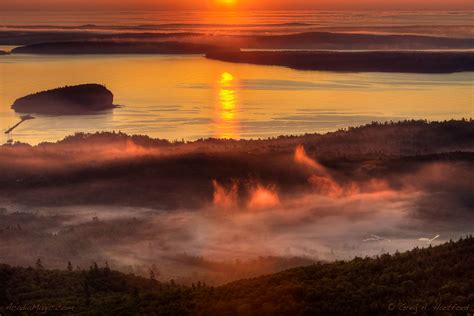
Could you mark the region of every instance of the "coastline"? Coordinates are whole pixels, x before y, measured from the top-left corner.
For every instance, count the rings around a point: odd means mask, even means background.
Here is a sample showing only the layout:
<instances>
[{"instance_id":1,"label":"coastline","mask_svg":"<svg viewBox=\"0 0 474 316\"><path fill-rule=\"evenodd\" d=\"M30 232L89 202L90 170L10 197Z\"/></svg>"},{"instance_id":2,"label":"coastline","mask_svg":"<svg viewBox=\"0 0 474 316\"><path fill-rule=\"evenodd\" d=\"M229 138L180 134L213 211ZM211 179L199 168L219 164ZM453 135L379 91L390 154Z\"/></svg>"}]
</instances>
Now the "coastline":
<instances>
[{"instance_id":1,"label":"coastline","mask_svg":"<svg viewBox=\"0 0 474 316\"><path fill-rule=\"evenodd\" d=\"M466 0L450 2L360 0L356 1L280 0L271 1L223 0L202 1L94 0L3 0L0 12L0 199L0 314L141 315L322 315L457 314L474 312L472 290L474 199L474 117L473 113L474 63L474 6ZM322 11L327 4L335 10Z\"/></svg>"},{"instance_id":2,"label":"coastline","mask_svg":"<svg viewBox=\"0 0 474 316\"><path fill-rule=\"evenodd\" d=\"M298 32L284 35L266 34L241 35L237 34L218 34L194 32L165 33L139 32L99 33L95 32L67 31L57 32L40 30L38 31L0 31L0 45L34 45L43 43L72 42L117 42L133 42L138 45L142 43L157 43L163 41L168 42L172 41L185 43L226 47L266 49L326 49L330 50L363 49L381 50L386 49L402 50L425 49L474 49L474 38L465 38L419 35L364 34L352 33L322 32Z\"/></svg>"},{"instance_id":3,"label":"coastline","mask_svg":"<svg viewBox=\"0 0 474 316\"><path fill-rule=\"evenodd\" d=\"M445 52L381 51L353 52L331 51L250 51L228 52L222 51L220 52L212 52L206 54L206 58L229 62L276 66L283 66L299 70L312 70L329 71L352 72L389 72L412 73L451 73L469 71L474 71L474 52Z\"/></svg>"}]
</instances>

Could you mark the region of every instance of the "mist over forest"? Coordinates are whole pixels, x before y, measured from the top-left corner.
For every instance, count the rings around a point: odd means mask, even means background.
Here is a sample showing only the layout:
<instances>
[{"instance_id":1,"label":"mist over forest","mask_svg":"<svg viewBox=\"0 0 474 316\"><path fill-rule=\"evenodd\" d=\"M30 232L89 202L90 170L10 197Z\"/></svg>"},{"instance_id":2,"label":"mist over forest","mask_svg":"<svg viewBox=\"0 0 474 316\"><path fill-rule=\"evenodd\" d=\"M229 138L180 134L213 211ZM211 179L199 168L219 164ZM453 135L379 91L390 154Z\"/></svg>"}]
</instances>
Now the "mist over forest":
<instances>
[{"instance_id":1,"label":"mist over forest","mask_svg":"<svg viewBox=\"0 0 474 316\"><path fill-rule=\"evenodd\" d=\"M39 257L45 267L64 269L70 260L75 270L87 269L93 261L126 273L148 276L151 270L163 281L173 279L185 284L200 281L217 284L319 262L377 255L427 246L420 238L430 238L440 234L439 243L472 232L473 210L472 185L473 173L474 123L470 120L440 122L408 121L396 123L376 123L322 135L286 136L262 140L231 140L209 139L192 142L174 142L116 133L76 134L56 143L45 143L34 146L19 143L0 147L0 202L0 248L3 263L32 267ZM371 235L382 236L381 240L371 240Z\"/></svg>"}]
</instances>

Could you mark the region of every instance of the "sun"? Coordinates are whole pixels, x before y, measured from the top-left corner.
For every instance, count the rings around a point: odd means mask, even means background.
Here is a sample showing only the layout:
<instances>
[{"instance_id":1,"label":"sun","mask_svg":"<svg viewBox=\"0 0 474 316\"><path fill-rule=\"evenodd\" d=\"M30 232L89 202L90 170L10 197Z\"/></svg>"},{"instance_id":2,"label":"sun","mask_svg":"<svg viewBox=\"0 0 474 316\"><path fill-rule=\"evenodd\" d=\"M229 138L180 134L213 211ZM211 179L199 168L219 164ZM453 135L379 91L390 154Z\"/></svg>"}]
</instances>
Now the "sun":
<instances>
[{"instance_id":1,"label":"sun","mask_svg":"<svg viewBox=\"0 0 474 316\"><path fill-rule=\"evenodd\" d=\"M218 0L219 3L226 6L232 6L236 4L237 0Z\"/></svg>"}]
</instances>

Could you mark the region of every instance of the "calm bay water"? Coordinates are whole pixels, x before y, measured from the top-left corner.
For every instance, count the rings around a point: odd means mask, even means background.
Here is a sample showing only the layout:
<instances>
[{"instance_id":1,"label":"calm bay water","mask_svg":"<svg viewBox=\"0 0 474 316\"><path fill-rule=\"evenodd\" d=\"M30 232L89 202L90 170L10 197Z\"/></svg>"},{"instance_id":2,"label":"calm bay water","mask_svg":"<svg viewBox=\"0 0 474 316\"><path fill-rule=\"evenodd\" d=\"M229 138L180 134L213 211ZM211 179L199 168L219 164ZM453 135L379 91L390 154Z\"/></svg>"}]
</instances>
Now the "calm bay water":
<instances>
[{"instance_id":1,"label":"calm bay water","mask_svg":"<svg viewBox=\"0 0 474 316\"><path fill-rule=\"evenodd\" d=\"M0 128L3 130L17 122L20 117L9 108L15 99L33 92L61 86L92 82L106 85L115 94L115 103L123 106L112 111L95 115L73 116L38 116L35 120L27 121L15 131L13 139L34 144L44 141L55 141L75 132L122 131L131 134L146 134L157 138L194 140L202 137L253 138L314 132L325 132L375 121L398 120L408 118L420 118L432 120L473 117L474 100L473 85L474 73L463 73L438 75L373 73L342 73L293 70L281 67L235 64L209 60L201 56L148 56L140 55L118 56L54 56L8 55L0 57ZM1 134L0 142L6 141L6 136Z\"/></svg>"}]
</instances>

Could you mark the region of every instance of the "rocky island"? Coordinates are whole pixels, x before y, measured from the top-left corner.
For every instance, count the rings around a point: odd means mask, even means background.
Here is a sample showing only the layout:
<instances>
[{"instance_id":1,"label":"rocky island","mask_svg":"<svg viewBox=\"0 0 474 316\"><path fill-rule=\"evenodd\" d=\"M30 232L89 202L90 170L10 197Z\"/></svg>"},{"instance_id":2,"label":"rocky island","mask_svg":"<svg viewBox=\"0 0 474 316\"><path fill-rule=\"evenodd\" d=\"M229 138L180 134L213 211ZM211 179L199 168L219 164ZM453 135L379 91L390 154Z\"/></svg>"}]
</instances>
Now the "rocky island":
<instances>
[{"instance_id":1,"label":"rocky island","mask_svg":"<svg viewBox=\"0 0 474 316\"><path fill-rule=\"evenodd\" d=\"M11 107L14 110L19 113L30 113L56 115L64 115L87 114L94 112L107 110L117 107L113 102L113 93L104 86L97 84L80 84L82 85L69 86L53 89L32 94L20 98L15 101Z\"/></svg>"}]
</instances>

